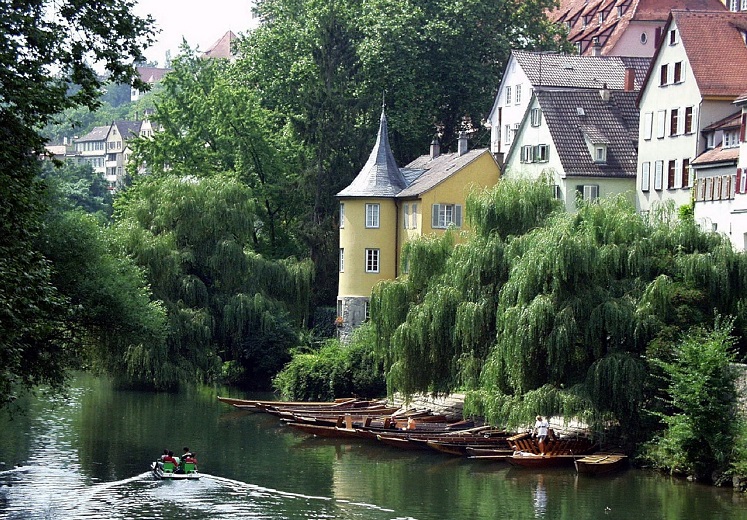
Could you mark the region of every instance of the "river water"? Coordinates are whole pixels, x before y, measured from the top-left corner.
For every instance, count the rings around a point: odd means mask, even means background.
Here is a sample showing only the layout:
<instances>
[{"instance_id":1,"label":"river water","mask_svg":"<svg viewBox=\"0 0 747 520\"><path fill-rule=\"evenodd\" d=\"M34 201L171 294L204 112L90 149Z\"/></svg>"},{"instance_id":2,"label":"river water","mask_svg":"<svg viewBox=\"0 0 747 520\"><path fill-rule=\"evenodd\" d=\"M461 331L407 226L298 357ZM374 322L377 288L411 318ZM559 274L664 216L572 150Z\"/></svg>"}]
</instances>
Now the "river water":
<instances>
[{"instance_id":1,"label":"river water","mask_svg":"<svg viewBox=\"0 0 747 520\"><path fill-rule=\"evenodd\" d=\"M294 432L270 415L239 411L217 401L214 388L178 394L156 394L114 391L106 381L82 375L64 399L31 398L22 403L25 413L0 417L0 518L17 519L383 519L632 519L747 519L747 497L726 489L717 489L634 469L606 477L578 477L572 468L541 472L512 468L502 463L480 462L423 452L406 452L367 441L343 441L315 438ZM156 481L147 468L166 446L176 452L188 445L197 455L203 477L198 481Z\"/></svg>"}]
</instances>

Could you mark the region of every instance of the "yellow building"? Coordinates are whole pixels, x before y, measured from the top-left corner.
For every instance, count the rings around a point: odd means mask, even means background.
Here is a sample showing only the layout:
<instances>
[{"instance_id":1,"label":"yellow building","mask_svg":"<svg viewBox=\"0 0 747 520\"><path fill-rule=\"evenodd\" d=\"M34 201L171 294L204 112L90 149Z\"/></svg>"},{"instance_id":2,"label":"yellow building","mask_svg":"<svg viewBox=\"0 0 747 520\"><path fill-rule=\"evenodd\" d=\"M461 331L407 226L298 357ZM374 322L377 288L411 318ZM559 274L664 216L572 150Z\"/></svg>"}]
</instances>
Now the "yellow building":
<instances>
[{"instance_id":1,"label":"yellow building","mask_svg":"<svg viewBox=\"0 0 747 520\"><path fill-rule=\"evenodd\" d=\"M488 149L467 150L467 137L460 135L457 153L441 154L436 139L431 145L431 153L420 157L403 168L397 166L388 141L386 115L382 112L377 140L366 164L350 185L337 194L340 201L339 283L337 305L341 336L345 339L352 330L368 318L368 304L372 289L378 281L395 279L399 274L399 257L405 242L425 235L444 232L448 228L465 229L465 200L470 190L495 186L500 176L499 166Z\"/></svg>"}]
</instances>

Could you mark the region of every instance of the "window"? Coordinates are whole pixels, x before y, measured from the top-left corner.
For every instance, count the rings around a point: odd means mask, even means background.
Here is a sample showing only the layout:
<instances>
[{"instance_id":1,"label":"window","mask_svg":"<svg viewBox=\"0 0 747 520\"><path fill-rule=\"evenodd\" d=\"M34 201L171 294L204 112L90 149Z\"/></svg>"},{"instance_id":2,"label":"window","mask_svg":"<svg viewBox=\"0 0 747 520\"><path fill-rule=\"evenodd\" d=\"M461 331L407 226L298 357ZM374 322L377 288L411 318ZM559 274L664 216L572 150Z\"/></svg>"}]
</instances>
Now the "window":
<instances>
[{"instance_id":1,"label":"window","mask_svg":"<svg viewBox=\"0 0 747 520\"><path fill-rule=\"evenodd\" d=\"M529 163L533 162L533 145L525 145L521 147L521 153L520 162L525 163Z\"/></svg>"},{"instance_id":2,"label":"window","mask_svg":"<svg viewBox=\"0 0 747 520\"><path fill-rule=\"evenodd\" d=\"M408 229L410 221L410 208L409 204L404 204L403 209L403 227L404 229Z\"/></svg>"},{"instance_id":3,"label":"window","mask_svg":"<svg viewBox=\"0 0 747 520\"><path fill-rule=\"evenodd\" d=\"M584 15L582 18L582 28L586 28L587 25L589 20L589 16L588 15Z\"/></svg>"},{"instance_id":4,"label":"window","mask_svg":"<svg viewBox=\"0 0 747 520\"><path fill-rule=\"evenodd\" d=\"M677 34L677 30L673 29L669 31L669 45L674 45L678 43Z\"/></svg>"},{"instance_id":5,"label":"window","mask_svg":"<svg viewBox=\"0 0 747 520\"><path fill-rule=\"evenodd\" d=\"M738 11L738 6L739 0L730 0L729 3L729 7L730 11L734 12Z\"/></svg>"},{"instance_id":6,"label":"window","mask_svg":"<svg viewBox=\"0 0 747 520\"><path fill-rule=\"evenodd\" d=\"M668 79L668 66L667 64L663 64L660 68L660 86L662 86L667 85Z\"/></svg>"},{"instance_id":7,"label":"window","mask_svg":"<svg viewBox=\"0 0 747 520\"><path fill-rule=\"evenodd\" d=\"M688 188L690 185L690 164L689 166L690 160L688 159L683 159L682 162L681 178L681 182L680 186L683 188Z\"/></svg>"},{"instance_id":8,"label":"window","mask_svg":"<svg viewBox=\"0 0 747 520\"><path fill-rule=\"evenodd\" d=\"M643 139L650 140L652 136L653 118L653 112L648 112L644 114L643 123Z\"/></svg>"},{"instance_id":9,"label":"window","mask_svg":"<svg viewBox=\"0 0 747 520\"><path fill-rule=\"evenodd\" d=\"M366 204L366 228L380 228L380 204L376 203L377 204Z\"/></svg>"},{"instance_id":10,"label":"window","mask_svg":"<svg viewBox=\"0 0 747 520\"><path fill-rule=\"evenodd\" d=\"M515 139L519 129L520 125L520 123L516 123L513 125L512 134L512 139Z\"/></svg>"},{"instance_id":11,"label":"window","mask_svg":"<svg viewBox=\"0 0 747 520\"><path fill-rule=\"evenodd\" d=\"M521 85L516 85L515 88L515 104L517 104L517 105L521 103L521 94L522 92Z\"/></svg>"},{"instance_id":12,"label":"window","mask_svg":"<svg viewBox=\"0 0 747 520\"><path fill-rule=\"evenodd\" d=\"M737 168L737 178L735 187L736 193L743 193L747 192L747 173L741 168Z\"/></svg>"},{"instance_id":13,"label":"window","mask_svg":"<svg viewBox=\"0 0 747 520\"><path fill-rule=\"evenodd\" d=\"M345 208L344 203L340 203L339 208L339 228L344 228L345 212Z\"/></svg>"},{"instance_id":14,"label":"window","mask_svg":"<svg viewBox=\"0 0 747 520\"><path fill-rule=\"evenodd\" d=\"M741 117L740 130L740 142L745 142L745 135L747 127L747 113L742 113Z\"/></svg>"},{"instance_id":15,"label":"window","mask_svg":"<svg viewBox=\"0 0 747 520\"><path fill-rule=\"evenodd\" d=\"M339 272L344 272L344 248L339 248Z\"/></svg>"},{"instance_id":16,"label":"window","mask_svg":"<svg viewBox=\"0 0 747 520\"><path fill-rule=\"evenodd\" d=\"M511 86L507 86L505 90L505 104L508 105L512 104L512 88Z\"/></svg>"},{"instance_id":17,"label":"window","mask_svg":"<svg viewBox=\"0 0 747 520\"><path fill-rule=\"evenodd\" d=\"M642 32L640 36L640 43L645 45L647 42L647 34L644 32Z\"/></svg>"},{"instance_id":18,"label":"window","mask_svg":"<svg viewBox=\"0 0 747 520\"><path fill-rule=\"evenodd\" d=\"M379 259L380 249L365 249L366 265L366 273L379 273Z\"/></svg>"},{"instance_id":19,"label":"window","mask_svg":"<svg viewBox=\"0 0 747 520\"><path fill-rule=\"evenodd\" d=\"M676 171L677 161L675 160L668 160L668 173L667 188L671 190L675 188Z\"/></svg>"},{"instance_id":20,"label":"window","mask_svg":"<svg viewBox=\"0 0 747 520\"><path fill-rule=\"evenodd\" d=\"M410 228L413 229L417 229L417 203L413 203L411 207L411 217Z\"/></svg>"},{"instance_id":21,"label":"window","mask_svg":"<svg viewBox=\"0 0 747 520\"><path fill-rule=\"evenodd\" d=\"M747 10L747 0L741 0L740 5L740 10L743 11Z\"/></svg>"},{"instance_id":22,"label":"window","mask_svg":"<svg viewBox=\"0 0 747 520\"><path fill-rule=\"evenodd\" d=\"M657 112L657 138L664 138L665 136L666 114L666 110L661 110Z\"/></svg>"},{"instance_id":23,"label":"window","mask_svg":"<svg viewBox=\"0 0 747 520\"><path fill-rule=\"evenodd\" d=\"M533 127L537 127L541 125L541 117L542 113L540 108L533 108L531 111L531 126Z\"/></svg>"},{"instance_id":24,"label":"window","mask_svg":"<svg viewBox=\"0 0 747 520\"><path fill-rule=\"evenodd\" d=\"M624 10L623 6L617 6L617 14L618 18L621 18L623 16L624 12Z\"/></svg>"},{"instance_id":25,"label":"window","mask_svg":"<svg viewBox=\"0 0 747 520\"><path fill-rule=\"evenodd\" d=\"M585 201L591 202L596 201L599 197L599 185L577 185L577 191L580 198Z\"/></svg>"},{"instance_id":26,"label":"window","mask_svg":"<svg viewBox=\"0 0 747 520\"><path fill-rule=\"evenodd\" d=\"M600 25L604 23L604 19L605 17L604 12L599 12L598 15L598 21Z\"/></svg>"},{"instance_id":27,"label":"window","mask_svg":"<svg viewBox=\"0 0 747 520\"><path fill-rule=\"evenodd\" d=\"M507 125L509 124L505 125L505 144L509 144L511 141L511 125Z\"/></svg>"},{"instance_id":28,"label":"window","mask_svg":"<svg viewBox=\"0 0 747 520\"><path fill-rule=\"evenodd\" d=\"M660 161L655 161L654 182L654 189L658 191L662 190L663 174L663 161L659 160Z\"/></svg>"},{"instance_id":29,"label":"window","mask_svg":"<svg viewBox=\"0 0 747 520\"><path fill-rule=\"evenodd\" d=\"M650 191L650 162L643 162L641 169L641 191L646 192Z\"/></svg>"},{"instance_id":30,"label":"window","mask_svg":"<svg viewBox=\"0 0 747 520\"><path fill-rule=\"evenodd\" d=\"M738 135L736 131L725 131L723 137L723 148L729 148L738 146Z\"/></svg>"},{"instance_id":31,"label":"window","mask_svg":"<svg viewBox=\"0 0 747 520\"><path fill-rule=\"evenodd\" d=\"M684 133L689 134L693 132L693 107L685 107L684 124Z\"/></svg>"},{"instance_id":32,"label":"window","mask_svg":"<svg viewBox=\"0 0 747 520\"><path fill-rule=\"evenodd\" d=\"M673 81L675 83L679 83L683 81L682 72L682 62L680 61L681 62L677 62L674 64Z\"/></svg>"},{"instance_id":33,"label":"window","mask_svg":"<svg viewBox=\"0 0 747 520\"><path fill-rule=\"evenodd\" d=\"M670 131L668 135L673 136L677 135L678 131L679 117L679 108L673 108L670 112Z\"/></svg>"},{"instance_id":34,"label":"window","mask_svg":"<svg viewBox=\"0 0 747 520\"><path fill-rule=\"evenodd\" d=\"M722 178L722 193L721 198L725 200L731 198L731 175L723 175Z\"/></svg>"},{"instance_id":35,"label":"window","mask_svg":"<svg viewBox=\"0 0 747 520\"><path fill-rule=\"evenodd\" d=\"M555 199L559 200L563 200L562 192L560 186L556 184L557 185L553 185L553 195Z\"/></svg>"},{"instance_id":36,"label":"window","mask_svg":"<svg viewBox=\"0 0 747 520\"><path fill-rule=\"evenodd\" d=\"M461 205L447 204L434 204L432 207L432 228L437 229L444 229L450 226L461 227L462 221Z\"/></svg>"},{"instance_id":37,"label":"window","mask_svg":"<svg viewBox=\"0 0 747 520\"><path fill-rule=\"evenodd\" d=\"M596 145L594 148L594 163L606 163L606 146L602 145Z\"/></svg>"},{"instance_id":38,"label":"window","mask_svg":"<svg viewBox=\"0 0 747 520\"><path fill-rule=\"evenodd\" d=\"M721 198L721 192L722 180L721 176L718 176L714 178L713 185L713 200L720 200Z\"/></svg>"},{"instance_id":39,"label":"window","mask_svg":"<svg viewBox=\"0 0 747 520\"><path fill-rule=\"evenodd\" d=\"M534 162L545 162L549 161L549 145L545 144L539 144L534 149Z\"/></svg>"},{"instance_id":40,"label":"window","mask_svg":"<svg viewBox=\"0 0 747 520\"><path fill-rule=\"evenodd\" d=\"M710 149L714 148L715 144L715 132L711 132L706 135L706 149Z\"/></svg>"}]
</instances>

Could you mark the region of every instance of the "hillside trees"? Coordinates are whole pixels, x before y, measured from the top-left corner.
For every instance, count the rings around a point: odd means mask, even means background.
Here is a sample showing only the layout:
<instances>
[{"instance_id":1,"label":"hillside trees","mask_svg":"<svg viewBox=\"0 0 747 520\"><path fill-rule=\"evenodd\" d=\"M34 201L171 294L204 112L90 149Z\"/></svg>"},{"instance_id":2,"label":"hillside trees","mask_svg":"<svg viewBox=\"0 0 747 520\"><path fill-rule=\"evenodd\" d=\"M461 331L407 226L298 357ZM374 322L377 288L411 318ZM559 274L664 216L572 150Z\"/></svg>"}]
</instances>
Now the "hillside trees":
<instances>
[{"instance_id":1,"label":"hillside trees","mask_svg":"<svg viewBox=\"0 0 747 520\"><path fill-rule=\"evenodd\" d=\"M95 107L100 84L91 64L100 62L117 82L132 83L136 75L132 62L142 58L141 48L149 43L148 33L153 20L133 16L131 0L110 0L98 2L32 0L23 2L3 2L0 8L0 82L3 86L0 107L0 261L0 406L13 400L20 389L48 383L56 388L64 382L65 370L72 361L66 350L64 336L65 304L50 282L50 266L35 245L44 211L44 202L40 187L36 182L39 166L36 155L43 152L44 141L37 130L63 109L80 105ZM72 93L68 87L72 84L80 87Z\"/></svg>"},{"instance_id":2,"label":"hillside trees","mask_svg":"<svg viewBox=\"0 0 747 520\"><path fill-rule=\"evenodd\" d=\"M410 278L377 286L372 303L372 317L377 328L379 348L386 360L391 388L409 392L446 392L459 388L469 388L467 408L500 424L516 426L529 422L535 414L580 416L596 424L616 419L628 433L641 430L640 406L650 397L646 356L671 350L680 333L694 325L712 323L715 312L737 316L738 327L743 327L743 293L747 263L720 235L702 232L691 222L676 222L668 211L649 216L638 215L625 201L616 199L582 206L576 215L556 211L549 188L542 182L525 184L503 180L492 192L469 199L467 214L472 215L475 238L452 250L438 243L412 245Z\"/></svg>"}]
</instances>

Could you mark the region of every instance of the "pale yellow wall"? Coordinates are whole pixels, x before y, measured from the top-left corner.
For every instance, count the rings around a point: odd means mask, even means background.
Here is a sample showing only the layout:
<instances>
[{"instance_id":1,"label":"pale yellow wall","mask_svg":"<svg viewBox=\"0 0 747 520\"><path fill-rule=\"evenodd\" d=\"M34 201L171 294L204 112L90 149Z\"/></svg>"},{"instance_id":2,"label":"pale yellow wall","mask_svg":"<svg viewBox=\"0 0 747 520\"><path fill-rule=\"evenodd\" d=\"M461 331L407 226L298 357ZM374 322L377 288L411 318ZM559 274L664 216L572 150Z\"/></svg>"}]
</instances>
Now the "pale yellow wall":
<instances>
[{"instance_id":1,"label":"pale yellow wall","mask_svg":"<svg viewBox=\"0 0 747 520\"><path fill-rule=\"evenodd\" d=\"M394 199L368 198L344 198L339 201L344 204L344 220L340 229L340 248L344 248L344 271L339 273L339 281L338 296L370 296L373 287L378 281L394 279L396 275L397 252L395 247L396 241L396 233L401 229L397 226L398 218L398 209ZM380 227L375 229L365 227L366 203L380 203ZM379 273L367 273L365 249L379 248Z\"/></svg>"},{"instance_id":2,"label":"pale yellow wall","mask_svg":"<svg viewBox=\"0 0 747 520\"><path fill-rule=\"evenodd\" d=\"M456 204L462 206L462 225L461 230L467 230L466 213L466 199L471 190L491 187L498 183L500 176L500 169L490 153L485 153L480 156L454 175L425 193L417 200L399 201L400 209L400 221L399 252L405 242L429 234L446 232L440 228L435 229L431 227L432 204ZM404 204L410 204L414 202L418 204L417 229L404 230L402 213ZM456 240L459 241L461 237L455 235Z\"/></svg>"}]
</instances>

